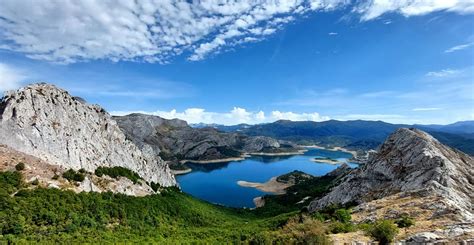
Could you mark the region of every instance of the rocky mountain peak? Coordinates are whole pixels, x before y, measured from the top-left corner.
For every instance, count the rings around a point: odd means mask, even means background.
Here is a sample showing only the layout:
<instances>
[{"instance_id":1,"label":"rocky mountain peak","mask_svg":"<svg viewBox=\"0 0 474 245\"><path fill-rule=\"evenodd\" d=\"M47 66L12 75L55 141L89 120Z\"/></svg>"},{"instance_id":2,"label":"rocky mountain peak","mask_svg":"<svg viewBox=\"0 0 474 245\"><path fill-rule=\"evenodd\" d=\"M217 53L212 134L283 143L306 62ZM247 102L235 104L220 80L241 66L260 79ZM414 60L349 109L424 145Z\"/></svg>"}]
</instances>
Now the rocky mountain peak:
<instances>
[{"instance_id":1,"label":"rocky mountain peak","mask_svg":"<svg viewBox=\"0 0 474 245\"><path fill-rule=\"evenodd\" d=\"M471 157L459 151L450 148L442 144L427 133L417 129L400 128L390 135L383 145L379 149L378 153L373 155L366 164L354 170L342 179L341 183L332 189L326 196L311 203L309 209L313 211L332 203L343 204L353 202L361 203L385 197L397 193L403 192L408 194L413 193L419 195L438 196L443 198L464 219L473 219L472 205L474 198L474 162Z\"/></svg>"},{"instance_id":2,"label":"rocky mountain peak","mask_svg":"<svg viewBox=\"0 0 474 245\"><path fill-rule=\"evenodd\" d=\"M160 158L149 158L144 155L135 144L128 140L112 118L104 109L97 105L91 105L82 100L72 96L66 91L50 84L40 83L30 85L15 91L8 91L0 102L0 144L4 144L14 149L37 157L49 163L67 168L82 169L93 172L98 166L121 166L136 172L146 181L158 183L164 186L176 185L175 180L166 164Z\"/></svg>"}]
</instances>

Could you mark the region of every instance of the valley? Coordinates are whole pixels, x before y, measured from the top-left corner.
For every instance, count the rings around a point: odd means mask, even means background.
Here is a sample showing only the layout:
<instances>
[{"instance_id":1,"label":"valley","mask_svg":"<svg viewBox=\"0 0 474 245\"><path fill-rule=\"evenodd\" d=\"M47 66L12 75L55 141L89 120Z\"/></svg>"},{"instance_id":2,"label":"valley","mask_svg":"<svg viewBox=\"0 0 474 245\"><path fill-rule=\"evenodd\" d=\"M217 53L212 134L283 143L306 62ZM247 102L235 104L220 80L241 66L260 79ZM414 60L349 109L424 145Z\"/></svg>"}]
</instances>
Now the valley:
<instances>
[{"instance_id":1,"label":"valley","mask_svg":"<svg viewBox=\"0 0 474 245\"><path fill-rule=\"evenodd\" d=\"M311 243L319 244L378 241L384 243L393 241L412 242L471 242L474 234L472 202L474 190L472 179L474 161L469 155L445 145L429 134L415 128L399 128L390 133L381 145L372 150L329 144L301 146L277 135L267 136L247 135L240 132L230 133L208 128L191 128L186 122L139 114L122 117L112 117L98 105L91 105L52 85L41 83L7 93L0 102L0 242L69 242L192 243ZM315 135L312 144L322 142ZM182 170L178 176L172 172Z\"/></svg>"}]
</instances>

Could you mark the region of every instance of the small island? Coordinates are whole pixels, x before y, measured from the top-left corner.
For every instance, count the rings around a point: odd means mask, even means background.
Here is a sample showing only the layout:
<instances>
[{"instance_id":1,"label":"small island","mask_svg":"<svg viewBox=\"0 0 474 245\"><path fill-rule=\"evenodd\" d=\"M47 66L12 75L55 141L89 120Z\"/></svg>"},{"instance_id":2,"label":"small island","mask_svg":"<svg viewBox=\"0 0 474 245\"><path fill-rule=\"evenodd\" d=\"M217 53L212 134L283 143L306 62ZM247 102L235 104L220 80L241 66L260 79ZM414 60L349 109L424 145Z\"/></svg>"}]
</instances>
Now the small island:
<instances>
[{"instance_id":1,"label":"small island","mask_svg":"<svg viewBox=\"0 0 474 245\"><path fill-rule=\"evenodd\" d=\"M335 165L338 164L342 164L343 162L333 159L332 159L328 157L320 158L321 157L318 157L310 159L312 161L318 163L326 163Z\"/></svg>"}]
</instances>

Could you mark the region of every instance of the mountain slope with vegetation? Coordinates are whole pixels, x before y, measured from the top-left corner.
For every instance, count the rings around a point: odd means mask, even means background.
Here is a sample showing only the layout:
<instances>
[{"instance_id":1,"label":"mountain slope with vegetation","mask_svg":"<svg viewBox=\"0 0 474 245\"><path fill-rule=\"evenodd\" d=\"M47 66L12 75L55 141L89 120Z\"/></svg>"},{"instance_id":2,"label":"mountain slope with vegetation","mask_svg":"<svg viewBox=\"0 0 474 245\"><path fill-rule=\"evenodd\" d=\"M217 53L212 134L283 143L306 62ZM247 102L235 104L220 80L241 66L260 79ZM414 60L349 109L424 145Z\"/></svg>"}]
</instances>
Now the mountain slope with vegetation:
<instances>
[{"instance_id":1,"label":"mountain slope with vegetation","mask_svg":"<svg viewBox=\"0 0 474 245\"><path fill-rule=\"evenodd\" d=\"M415 127L427 131L443 143L456 148L468 154L474 155L474 137L470 131L474 126L472 121L461 122L444 126L436 125L414 125L392 124L380 121L365 121L361 120L347 121L342 121L332 120L320 122L308 121L295 121L282 120L271 123L255 125L236 129L243 134L267 136L279 139L292 141L296 143L305 145L316 144L329 147L339 146L354 150L364 150L375 149L393 132L397 129L403 127Z\"/></svg>"}]
</instances>

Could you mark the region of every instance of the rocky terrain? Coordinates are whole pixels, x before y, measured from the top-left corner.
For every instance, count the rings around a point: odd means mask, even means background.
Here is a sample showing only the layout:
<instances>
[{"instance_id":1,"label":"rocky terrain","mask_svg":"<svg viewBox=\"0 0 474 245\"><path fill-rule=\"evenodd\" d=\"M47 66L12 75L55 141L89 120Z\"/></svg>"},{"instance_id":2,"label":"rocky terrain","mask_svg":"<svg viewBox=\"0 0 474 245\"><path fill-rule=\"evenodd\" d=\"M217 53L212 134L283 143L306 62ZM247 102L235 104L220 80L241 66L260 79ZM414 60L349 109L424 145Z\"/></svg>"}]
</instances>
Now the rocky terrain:
<instances>
[{"instance_id":1,"label":"rocky terrain","mask_svg":"<svg viewBox=\"0 0 474 245\"><path fill-rule=\"evenodd\" d=\"M92 173L88 172L84 173L84 181L78 181L68 180L61 176L68 170L63 166L50 164L38 158L12 149L5 145L0 145L0 172L9 171L15 171L17 164L24 164L24 169L19 171L22 173L25 183L29 184L31 187L38 186L46 188L51 188L67 190L71 190L78 193L83 191L88 192L105 192L110 191L114 193L120 193L135 196L143 196L155 193L153 189L142 180L135 183L125 177L113 178L106 176L99 177Z\"/></svg>"},{"instance_id":2,"label":"rocky terrain","mask_svg":"<svg viewBox=\"0 0 474 245\"><path fill-rule=\"evenodd\" d=\"M139 174L142 179L149 183L153 182L163 186L175 186L176 182L167 165L158 157L149 157L149 154L144 153L132 142L128 140L117 124L107 112L99 106L87 104L84 100L70 95L67 91L48 84L41 83L27 86L16 91L7 92L0 102L0 143L5 145L14 150L34 156L49 164L66 169L83 169L88 172L93 172L98 166L109 167L120 166L131 170Z\"/></svg>"},{"instance_id":3,"label":"rocky terrain","mask_svg":"<svg viewBox=\"0 0 474 245\"><path fill-rule=\"evenodd\" d=\"M185 121L177 119L168 120L157 116L134 113L126 116L115 116L114 118L127 137L140 147L144 153L149 157L160 156L164 159L174 162L189 160L200 161L208 161L240 157L246 153L250 154L255 153L276 154L295 153L299 150L295 145L273 139L269 137L259 136L250 137L236 133L225 133L213 128L191 128Z\"/></svg>"},{"instance_id":4,"label":"rocky terrain","mask_svg":"<svg viewBox=\"0 0 474 245\"><path fill-rule=\"evenodd\" d=\"M368 162L362 166L353 170L340 180L338 184L322 197L312 201L309 206L309 211L314 212L331 204L342 204L359 203L354 209L356 217L356 222L365 222L382 218L397 218L403 214L409 214L416 218L418 224L417 229L411 231L412 234L404 234L407 241L430 242L471 238L474 234L474 218L473 214L474 192L474 162L471 157L461 152L445 146L425 132L415 129L401 128L392 134L379 149L378 153L372 155ZM422 231L430 234L413 234L417 231Z\"/></svg>"}]
</instances>

